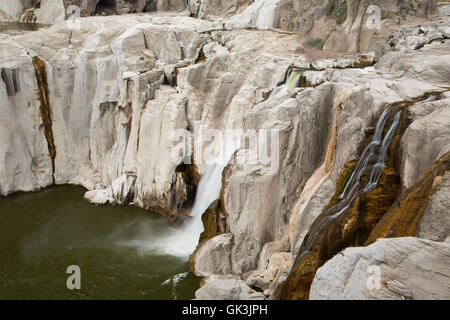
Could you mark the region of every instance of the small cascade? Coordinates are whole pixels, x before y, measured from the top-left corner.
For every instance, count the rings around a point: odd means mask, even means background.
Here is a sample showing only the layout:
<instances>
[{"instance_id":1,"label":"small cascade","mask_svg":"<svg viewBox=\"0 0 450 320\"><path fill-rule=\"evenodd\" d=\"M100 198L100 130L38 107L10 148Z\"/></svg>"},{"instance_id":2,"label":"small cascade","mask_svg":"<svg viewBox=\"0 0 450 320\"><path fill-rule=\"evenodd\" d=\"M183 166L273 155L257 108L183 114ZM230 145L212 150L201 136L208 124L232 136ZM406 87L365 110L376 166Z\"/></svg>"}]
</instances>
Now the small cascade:
<instances>
[{"instance_id":1,"label":"small cascade","mask_svg":"<svg viewBox=\"0 0 450 320\"><path fill-rule=\"evenodd\" d=\"M318 222L303 245L301 251L303 255L310 251L314 241L326 225L334 220L350 208L355 199L362 194L366 194L374 190L377 186L383 170L386 166L385 162L387 153L395 137L400 121L403 110L396 111L394 106L392 105L384 110L377 122L374 134L371 141L364 150L357 163L341 194L338 196L338 203L327 210L323 219ZM440 94L431 94L424 100L419 103L430 102L436 100ZM388 128L387 127L387 121L394 111L395 113Z\"/></svg>"},{"instance_id":2,"label":"small cascade","mask_svg":"<svg viewBox=\"0 0 450 320\"><path fill-rule=\"evenodd\" d=\"M288 72L284 83L274 88L270 94L269 97L270 98L276 95L281 92L291 91L296 88L299 87L301 75L302 75L301 72L288 70L290 71Z\"/></svg>"},{"instance_id":3,"label":"small cascade","mask_svg":"<svg viewBox=\"0 0 450 320\"><path fill-rule=\"evenodd\" d=\"M292 72L287 82L286 86L286 90L289 91L290 91L298 87L300 82L301 73L299 72L293 71L295 72Z\"/></svg>"},{"instance_id":4,"label":"small cascade","mask_svg":"<svg viewBox=\"0 0 450 320\"><path fill-rule=\"evenodd\" d=\"M355 198L360 194L372 191L376 186L380 177L382 170L385 166L385 160L387 151L391 144L395 135L400 119L402 111L398 111L395 115L391 124L384 138L380 139L385 126L387 116L388 116L392 109L392 106L384 111L378 123L372 140L363 152L362 156L358 162L356 167L339 198L340 202L328 210L329 213L334 212L337 212L333 215L337 216L347 209ZM366 184L361 184L361 178L365 174L370 178Z\"/></svg>"},{"instance_id":5,"label":"small cascade","mask_svg":"<svg viewBox=\"0 0 450 320\"><path fill-rule=\"evenodd\" d=\"M359 196L370 192L374 190L378 184L381 174L386 165L385 163L387 152L395 137L403 110L395 111L394 106L390 106L384 110L377 123L375 131L371 141L364 150L352 174L346 184L344 189L338 198L338 203L333 206L326 211L324 219L319 222L311 233L303 247L302 254L307 253L311 248L316 237L327 224L334 220L351 207L354 200ZM394 111L395 113L389 127L387 127L387 120Z\"/></svg>"}]
</instances>

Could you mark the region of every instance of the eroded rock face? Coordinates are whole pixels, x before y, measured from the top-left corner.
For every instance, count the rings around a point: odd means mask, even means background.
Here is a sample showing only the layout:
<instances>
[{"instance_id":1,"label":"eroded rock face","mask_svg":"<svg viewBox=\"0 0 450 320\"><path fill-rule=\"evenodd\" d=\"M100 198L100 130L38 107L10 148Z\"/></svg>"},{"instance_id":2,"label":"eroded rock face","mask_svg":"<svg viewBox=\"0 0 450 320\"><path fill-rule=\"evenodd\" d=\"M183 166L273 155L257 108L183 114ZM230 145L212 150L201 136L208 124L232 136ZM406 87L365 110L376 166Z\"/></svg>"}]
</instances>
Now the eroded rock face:
<instances>
[{"instance_id":1,"label":"eroded rock face","mask_svg":"<svg viewBox=\"0 0 450 320\"><path fill-rule=\"evenodd\" d=\"M450 134L450 130L447 119L450 117L450 100L447 99L440 102L442 106L428 115L415 121L409 126L404 135L401 142L402 150L402 169L404 177L404 187L409 187L436 161L442 156L441 152L449 150L450 144L448 138Z\"/></svg>"},{"instance_id":2,"label":"eroded rock face","mask_svg":"<svg viewBox=\"0 0 450 320\"><path fill-rule=\"evenodd\" d=\"M167 215L188 215L199 178L205 172L207 161L223 147L221 139L204 139L201 130L214 129L218 137L230 130L242 130L247 136L223 173L220 202L204 215L205 231L201 245L190 261L196 275L222 281L201 289L198 298L263 298L262 294L255 294L247 285L264 290L265 297L278 298L306 236L351 172L385 107L394 103L409 105L427 92L447 90L450 71L448 21L403 27L389 39L382 34L375 40L356 31L367 19L363 9L371 1L347 2L351 11L337 28L342 35L334 36L343 51L364 51L371 44L382 44L384 49L375 53L316 58L298 53L298 35L279 31L235 29L247 28L296 30L297 12L314 12L314 19L322 21L339 18L343 2L337 1L328 17L325 1L242 1L189 1L200 19L188 18L186 12L82 18L79 30L64 22L45 30L18 36L0 36L0 102L8 112L0 130L0 190L3 196L19 190L32 191L53 184L78 184L87 188L86 199L98 204L134 204ZM346 246L363 244L373 227L403 189L394 187L399 181L403 187L412 185L437 160L448 152L448 93L443 93L441 99L412 106L402 119L405 131L403 137L396 137L391 158L382 187L352 206L353 211L319 237L344 235L348 238L336 240L341 247L317 246L327 251L316 268ZM429 202L423 204L423 218L415 229L421 236L440 241L448 236L446 217L448 206L447 176L441 172L437 181L427 180ZM140 11L183 10L181 2L137 1ZM250 162L257 155L247 145L262 131L269 144L265 161ZM46 94L53 138L49 140L49 120L41 115L42 99ZM92 1L90 10L117 10L104 1ZM45 68L46 82L35 75L37 57ZM299 81L287 90L281 86L292 73ZM120 1L121 9L129 13L131 1ZM432 11L423 0L421 17ZM180 131L191 134L192 140L184 143ZM369 206L374 213L358 220ZM427 156L410 151L421 146ZM355 38L361 38L356 47L349 46ZM309 295L309 285L303 289L302 297ZM306 32L316 33L318 25Z\"/></svg>"},{"instance_id":3,"label":"eroded rock face","mask_svg":"<svg viewBox=\"0 0 450 320\"><path fill-rule=\"evenodd\" d=\"M427 207L419 224L417 232L417 237L429 239L435 241L444 241L450 233L450 217L448 214L448 210L450 207L450 199L448 195L450 191L450 174L446 172L445 176L441 177L442 181L436 181L437 185L436 190L431 197Z\"/></svg>"},{"instance_id":4,"label":"eroded rock face","mask_svg":"<svg viewBox=\"0 0 450 320\"><path fill-rule=\"evenodd\" d=\"M415 238L396 238L394 239L381 239L367 247L349 248L337 255L318 270L311 287L310 299L396 299L400 300L409 299L449 299L448 285L450 274L447 263L450 259L450 247L448 243L438 242Z\"/></svg>"},{"instance_id":5,"label":"eroded rock face","mask_svg":"<svg viewBox=\"0 0 450 320\"><path fill-rule=\"evenodd\" d=\"M38 86L31 57L18 46L12 43L1 43L0 48L2 55L0 89L0 101L4 115L0 121L0 152L1 156L0 167L0 192L3 197L14 191L34 191L52 184L52 165L44 132L44 124L41 115L40 104L37 98Z\"/></svg>"},{"instance_id":6,"label":"eroded rock face","mask_svg":"<svg viewBox=\"0 0 450 320\"><path fill-rule=\"evenodd\" d=\"M253 288L257 288L264 290L264 294L267 296L271 295L279 283L287 278L292 265L292 255L288 252L276 252L271 255L267 265L262 267L263 271L260 272L256 271L248 273L244 275L245 280L248 285Z\"/></svg>"},{"instance_id":7,"label":"eroded rock face","mask_svg":"<svg viewBox=\"0 0 450 320\"><path fill-rule=\"evenodd\" d=\"M9 0L7 1L1 1L0 6L0 21L17 21L19 18L24 9L27 8L31 7L35 2L35 0Z\"/></svg>"},{"instance_id":8,"label":"eroded rock face","mask_svg":"<svg viewBox=\"0 0 450 320\"><path fill-rule=\"evenodd\" d=\"M182 162L182 155L175 155L173 148L177 143L177 130L187 129L187 120L185 111L186 99L166 83L165 65L193 62L207 37L195 31L197 23L174 28L168 24L153 24L151 19L136 20L133 16L129 22L118 23L109 18L90 18L82 24L82 30L71 32L67 24L63 23L47 30L21 36L1 44L7 55L2 56L4 104L17 112L22 107L26 108L27 114L19 114L23 120L32 116L31 110L35 107L36 134L28 135L34 145L23 146L23 150L34 150L39 146L45 147L45 124L39 115L38 86L34 76L32 57L39 56L45 66L45 72L53 125L52 130L56 150L54 179L57 184L73 183L82 185L91 190L99 190L88 193L87 198L99 203L125 203L133 200L141 206L148 208L158 208L161 213L170 214L187 211L183 203L195 196L182 170L176 170ZM48 158L44 161L40 157L46 158L49 152L44 150L30 155L30 169L6 170L2 191L4 195L20 190L34 190L49 184ZM27 162L14 157L6 157L5 168L12 166L18 168ZM26 187L21 175L32 174ZM8 58L13 52L17 58L13 61ZM26 132L30 129L24 128L14 132ZM154 145L152 141L161 141L160 145ZM128 27L132 20L136 27ZM200 22L206 28L210 23ZM7 156L11 151L5 150Z\"/></svg>"},{"instance_id":9,"label":"eroded rock face","mask_svg":"<svg viewBox=\"0 0 450 320\"><path fill-rule=\"evenodd\" d=\"M429 206L435 205L436 197L440 198L438 193L430 204L432 197L444 181L444 177L450 168L450 153L446 153L443 157L436 162L416 181L414 185L405 190L396 200L396 201L375 227L368 238L366 244L374 243L378 238L391 237L418 236L419 224L423 228L435 228L438 224L441 232L434 235L432 239L439 239L443 240L446 236L442 233L449 228L447 217L436 212L431 212ZM445 191L446 187L445 183L441 186ZM428 232L422 232L422 236L426 236Z\"/></svg>"},{"instance_id":10,"label":"eroded rock face","mask_svg":"<svg viewBox=\"0 0 450 320\"><path fill-rule=\"evenodd\" d=\"M419 20L437 16L437 8L436 1L432 0L406 1L369 0L365 1L353 0L344 1L338 0L329 0L316 5L307 15L302 14L298 19L299 23L300 40L303 45L320 47L326 50L349 52L365 52L373 50L381 50L386 45L385 40L398 28L398 24L415 23Z\"/></svg>"},{"instance_id":11,"label":"eroded rock face","mask_svg":"<svg viewBox=\"0 0 450 320\"><path fill-rule=\"evenodd\" d=\"M65 20L73 15L77 17L84 17L96 15L119 15L132 13L136 13L160 11L174 11L179 12L187 9L187 5L186 0L39 0L4 0L0 5L0 21L27 21L24 16L29 12L30 21L47 24L55 24Z\"/></svg>"}]
</instances>

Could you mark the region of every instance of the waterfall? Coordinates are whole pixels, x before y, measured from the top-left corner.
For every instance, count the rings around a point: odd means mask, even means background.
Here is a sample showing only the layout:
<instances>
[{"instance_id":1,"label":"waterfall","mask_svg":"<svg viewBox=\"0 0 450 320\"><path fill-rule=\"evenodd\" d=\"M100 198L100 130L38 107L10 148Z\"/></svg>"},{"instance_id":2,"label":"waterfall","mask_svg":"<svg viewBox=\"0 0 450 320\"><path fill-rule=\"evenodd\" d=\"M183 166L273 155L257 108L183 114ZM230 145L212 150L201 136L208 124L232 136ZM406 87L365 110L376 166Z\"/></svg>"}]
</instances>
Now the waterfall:
<instances>
[{"instance_id":1,"label":"waterfall","mask_svg":"<svg viewBox=\"0 0 450 320\"><path fill-rule=\"evenodd\" d=\"M333 206L326 211L326 216L316 225L305 243L303 254L309 251L316 237L327 224L335 219L351 207L352 203L359 195L371 192L375 189L381 176L382 171L386 165L385 163L387 152L393 141L401 118L402 111L396 112L387 131L383 137L386 127L387 120L395 107L391 106L384 110L377 122L376 128L373 137L371 141L364 150L356 165L354 170L338 199L338 203ZM368 183L362 184L360 179L364 176L368 177Z\"/></svg>"},{"instance_id":2,"label":"waterfall","mask_svg":"<svg viewBox=\"0 0 450 320\"><path fill-rule=\"evenodd\" d=\"M299 86L301 73L299 72L294 72L296 71L292 72L287 82L286 86L286 90L289 91L290 91Z\"/></svg>"},{"instance_id":3,"label":"waterfall","mask_svg":"<svg viewBox=\"0 0 450 320\"><path fill-rule=\"evenodd\" d=\"M222 186L222 174L229 161L232 156L240 147L240 139L226 139L219 153L212 162L208 164L204 174L200 179L194 204L190 214L191 218L181 229L177 229L173 228L171 233L167 235L164 239L156 243L152 242L143 246L150 250L154 250L177 256L188 256L193 253L198 244L199 238L204 229L201 218L203 214L214 201L219 199Z\"/></svg>"},{"instance_id":4,"label":"waterfall","mask_svg":"<svg viewBox=\"0 0 450 320\"><path fill-rule=\"evenodd\" d=\"M225 167L236 150L239 149L240 145L239 141L233 141L229 144L225 144L218 156L213 162L209 164L199 183L195 200L194 205L190 214L192 218L190 222L187 225L185 230L189 235L190 233L197 244L198 241L198 237L203 231L203 226L201 218L202 215L215 200L219 199L222 186L222 174ZM194 247L195 250L196 243Z\"/></svg>"},{"instance_id":5,"label":"waterfall","mask_svg":"<svg viewBox=\"0 0 450 320\"><path fill-rule=\"evenodd\" d=\"M281 92L291 91L292 90L298 87L300 83L301 72L293 71L292 73L289 69L289 72L288 72L284 83L274 88L270 94L269 97L270 98L276 95Z\"/></svg>"},{"instance_id":6,"label":"waterfall","mask_svg":"<svg viewBox=\"0 0 450 320\"><path fill-rule=\"evenodd\" d=\"M340 197L339 196L340 202L328 210L328 213L335 212L332 218L336 218L337 217L350 207L354 199L361 194L371 192L377 185L383 169L385 168L385 160L387 152L395 136L400 119L402 111L398 111L394 117L387 133L382 141L381 141L377 132L375 133L372 141L363 153L363 157L361 157L353 173ZM386 114L389 114L391 110L388 107L382 115L383 126L380 126L380 133L382 133L386 119ZM368 174L369 180L365 185L361 185L361 177L370 170ZM376 158L375 164L371 161ZM375 151L378 146L378 152Z\"/></svg>"}]
</instances>

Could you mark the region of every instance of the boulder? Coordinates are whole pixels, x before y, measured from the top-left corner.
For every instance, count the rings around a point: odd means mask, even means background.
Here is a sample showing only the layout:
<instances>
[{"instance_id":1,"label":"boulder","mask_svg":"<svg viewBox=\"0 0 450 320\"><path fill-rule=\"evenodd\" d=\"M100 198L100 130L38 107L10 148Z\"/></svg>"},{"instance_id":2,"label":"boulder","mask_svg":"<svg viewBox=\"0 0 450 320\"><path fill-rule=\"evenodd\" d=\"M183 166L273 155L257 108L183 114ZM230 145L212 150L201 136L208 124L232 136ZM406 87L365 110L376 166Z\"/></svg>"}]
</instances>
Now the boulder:
<instances>
[{"instance_id":1,"label":"boulder","mask_svg":"<svg viewBox=\"0 0 450 320\"><path fill-rule=\"evenodd\" d=\"M226 275L232 273L230 255L232 244L233 235L229 233L225 234L219 235L205 241L196 252L193 268L195 275L199 277L208 277L214 275Z\"/></svg>"},{"instance_id":2,"label":"boulder","mask_svg":"<svg viewBox=\"0 0 450 320\"><path fill-rule=\"evenodd\" d=\"M409 299L419 300L426 299L450 299L448 287L450 275L448 265L450 258L450 244L410 237L406 238L381 239L368 247L348 248L330 260L318 270L311 287L310 299L327 300L332 299L396 299L400 300Z\"/></svg>"},{"instance_id":3,"label":"boulder","mask_svg":"<svg viewBox=\"0 0 450 320\"><path fill-rule=\"evenodd\" d=\"M450 148L450 143L448 139L450 135L449 118L450 120L450 107L448 104L449 100L447 98L446 105L436 109L428 115L417 120L412 123L405 132L401 140L402 156L401 168L402 174L403 186L406 188L414 184L419 177L436 161L441 157L443 153Z\"/></svg>"},{"instance_id":4,"label":"boulder","mask_svg":"<svg viewBox=\"0 0 450 320\"><path fill-rule=\"evenodd\" d=\"M417 236L435 241L444 241L450 234L450 216L448 213L450 209L450 173L446 173L443 177L440 177L441 180L438 185L437 188L430 199L427 207L419 224L417 232Z\"/></svg>"},{"instance_id":5,"label":"boulder","mask_svg":"<svg viewBox=\"0 0 450 320\"><path fill-rule=\"evenodd\" d=\"M212 277L211 279L207 280L205 284L199 289L195 292L195 296L197 300L266 300L263 294L256 291L247 286L243 280L236 279L223 277Z\"/></svg>"}]
</instances>

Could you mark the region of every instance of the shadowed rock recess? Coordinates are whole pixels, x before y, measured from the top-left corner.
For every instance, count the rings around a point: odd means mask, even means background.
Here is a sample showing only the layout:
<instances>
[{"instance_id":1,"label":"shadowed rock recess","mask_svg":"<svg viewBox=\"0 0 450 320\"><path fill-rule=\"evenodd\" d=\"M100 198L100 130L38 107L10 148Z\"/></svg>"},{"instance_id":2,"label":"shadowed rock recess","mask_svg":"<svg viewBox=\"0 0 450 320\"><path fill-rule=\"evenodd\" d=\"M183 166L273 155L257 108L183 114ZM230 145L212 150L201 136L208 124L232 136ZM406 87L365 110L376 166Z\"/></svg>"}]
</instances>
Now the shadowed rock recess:
<instances>
[{"instance_id":1,"label":"shadowed rock recess","mask_svg":"<svg viewBox=\"0 0 450 320\"><path fill-rule=\"evenodd\" d=\"M0 1L0 108L0 196L35 191L52 185L75 184L88 189L83 198L98 205L134 205L167 216L182 225L204 225L190 236L197 246L190 257L190 270L204 281L195 296L199 299L449 299L450 265L450 3L433 0L296 0L40 0ZM218 138L232 131L246 134L235 143ZM217 161L226 153L228 164Z\"/></svg>"}]
</instances>

